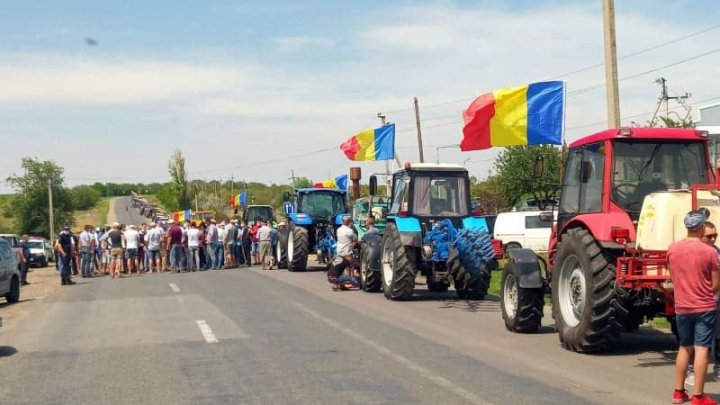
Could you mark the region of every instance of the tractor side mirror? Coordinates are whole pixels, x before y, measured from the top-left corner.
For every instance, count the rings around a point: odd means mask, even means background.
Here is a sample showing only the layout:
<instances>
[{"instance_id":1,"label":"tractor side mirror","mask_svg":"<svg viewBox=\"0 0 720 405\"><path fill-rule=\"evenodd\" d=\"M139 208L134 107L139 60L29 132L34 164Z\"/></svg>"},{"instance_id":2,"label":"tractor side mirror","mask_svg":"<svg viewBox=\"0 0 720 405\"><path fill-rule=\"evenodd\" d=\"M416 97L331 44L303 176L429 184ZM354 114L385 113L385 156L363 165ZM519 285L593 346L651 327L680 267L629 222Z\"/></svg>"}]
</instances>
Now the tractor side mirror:
<instances>
[{"instance_id":1,"label":"tractor side mirror","mask_svg":"<svg viewBox=\"0 0 720 405\"><path fill-rule=\"evenodd\" d=\"M533 178L538 179L542 177L544 172L544 157L541 155L539 155L535 157L533 169Z\"/></svg>"},{"instance_id":2,"label":"tractor side mirror","mask_svg":"<svg viewBox=\"0 0 720 405\"><path fill-rule=\"evenodd\" d=\"M580 182L583 183L587 183L591 179L593 175L594 169L592 162L587 161L583 161L581 165L581 175Z\"/></svg>"},{"instance_id":3,"label":"tractor side mirror","mask_svg":"<svg viewBox=\"0 0 720 405\"><path fill-rule=\"evenodd\" d=\"M286 192L283 193L283 202L288 202L290 199L290 193L286 191Z\"/></svg>"},{"instance_id":4,"label":"tractor side mirror","mask_svg":"<svg viewBox=\"0 0 720 405\"><path fill-rule=\"evenodd\" d=\"M377 178L374 174L369 177L369 192L370 196L375 196L377 193Z\"/></svg>"}]
</instances>

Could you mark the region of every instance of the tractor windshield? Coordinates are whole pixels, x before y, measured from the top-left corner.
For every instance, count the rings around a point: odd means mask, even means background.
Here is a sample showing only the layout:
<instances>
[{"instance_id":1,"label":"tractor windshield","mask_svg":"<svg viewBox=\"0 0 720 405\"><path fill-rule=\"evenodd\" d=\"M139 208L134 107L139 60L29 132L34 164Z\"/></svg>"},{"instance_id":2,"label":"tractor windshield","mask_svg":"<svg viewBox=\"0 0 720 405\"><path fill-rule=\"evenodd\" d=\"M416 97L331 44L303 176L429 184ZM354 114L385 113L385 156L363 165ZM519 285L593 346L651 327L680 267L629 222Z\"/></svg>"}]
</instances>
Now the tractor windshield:
<instances>
[{"instance_id":1,"label":"tractor windshield","mask_svg":"<svg viewBox=\"0 0 720 405\"><path fill-rule=\"evenodd\" d=\"M345 212L345 195L341 193L328 191L314 191L307 193L303 193L298 196L298 212L306 213L316 218L321 218L330 219L341 213Z\"/></svg>"},{"instance_id":2,"label":"tractor windshield","mask_svg":"<svg viewBox=\"0 0 720 405\"><path fill-rule=\"evenodd\" d=\"M467 182L465 177L456 175L424 174L415 174L413 188L413 214L420 216L439 216L443 217L454 216L463 216L468 215L469 205L469 194L467 188Z\"/></svg>"},{"instance_id":3,"label":"tractor windshield","mask_svg":"<svg viewBox=\"0 0 720 405\"><path fill-rule=\"evenodd\" d=\"M611 197L614 202L623 208L634 218L638 218L645 196L653 192L680 189L689 189L692 184L708 184L706 155L704 151L704 144L700 142L648 142L627 140L614 142L613 176Z\"/></svg>"},{"instance_id":4,"label":"tractor windshield","mask_svg":"<svg viewBox=\"0 0 720 405\"><path fill-rule=\"evenodd\" d=\"M273 212L271 207L267 206L249 206L247 209L247 214L245 220L248 223L254 223L259 220L274 220Z\"/></svg>"}]
</instances>

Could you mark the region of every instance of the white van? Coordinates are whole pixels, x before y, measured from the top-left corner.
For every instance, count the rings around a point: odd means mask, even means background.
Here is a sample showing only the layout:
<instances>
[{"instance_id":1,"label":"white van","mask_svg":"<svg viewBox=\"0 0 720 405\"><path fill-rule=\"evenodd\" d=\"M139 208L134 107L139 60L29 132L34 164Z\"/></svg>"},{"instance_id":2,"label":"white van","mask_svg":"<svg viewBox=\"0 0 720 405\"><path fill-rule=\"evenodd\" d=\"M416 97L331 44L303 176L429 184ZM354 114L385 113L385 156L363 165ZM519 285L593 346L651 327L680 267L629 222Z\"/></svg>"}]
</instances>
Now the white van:
<instances>
[{"instance_id":1,"label":"white van","mask_svg":"<svg viewBox=\"0 0 720 405\"><path fill-rule=\"evenodd\" d=\"M552 227L557 217L557 212L553 213L554 220L549 220L550 212L532 211L519 211L517 212L507 212L498 214L495 223L493 234L494 238L502 241L504 247L506 252L510 249L521 247L530 249L537 252L547 252Z\"/></svg>"}]
</instances>

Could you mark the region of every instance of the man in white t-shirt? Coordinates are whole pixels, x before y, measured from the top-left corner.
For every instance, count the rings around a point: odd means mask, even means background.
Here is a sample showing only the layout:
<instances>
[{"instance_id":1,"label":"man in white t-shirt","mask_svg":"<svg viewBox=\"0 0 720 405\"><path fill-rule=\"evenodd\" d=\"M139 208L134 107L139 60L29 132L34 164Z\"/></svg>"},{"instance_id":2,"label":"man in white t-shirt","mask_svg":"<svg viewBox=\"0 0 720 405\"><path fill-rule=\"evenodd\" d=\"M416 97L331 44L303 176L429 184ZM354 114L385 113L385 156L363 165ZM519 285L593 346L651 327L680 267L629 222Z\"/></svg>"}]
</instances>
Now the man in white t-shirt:
<instances>
[{"instance_id":1,"label":"man in white t-shirt","mask_svg":"<svg viewBox=\"0 0 720 405\"><path fill-rule=\"evenodd\" d=\"M199 254L200 238L201 233L194 222L190 221L189 228L187 231L188 257L187 259L188 265L188 270L193 271L204 270L200 268L200 258Z\"/></svg>"},{"instance_id":2,"label":"man in white t-shirt","mask_svg":"<svg viewBox=\"0 0 720 405\"><path fill-rule=\"evenodd\" d=\"M342 289L357 288L359 284L357 280L358 274L351 268L354 260L353 253L353 249L357 243L357 236L351 225L353 219L349 216L343 217L343 225L339 227L336 233L337 237L337 255L327 273L327 277L334 289Z\"/></svg>"},{"instance_id":3,"label":"man in white t-shirt","mask_svg":"<svg viewBox=\"0 0 720 405\"><path fill-rule=\"evenodd\" d=\"M163 237L162 228L151 222L149 231L146 233L145 238L146 254L148 258L148 273L152 273L153 269L157 272L161 271L160 257L161 245Z\"/></svg>"},{"instance_id":4,"label":"man in white t-shirt","mask_svg":"<svg viewBox=\"0 0 720 405\"><path fill-rule=\"evenodd\" d=\"M79 237L80 250L82 255L81 258L81 274L82 278L87 278L91 277L91 253L94 247L94 238L91 232L93 227L90 225L85 225L83 231Z\"/></svg>"},{"instance_id":5,"label":"man in white t-shirt","mask_svg":"<svg viewBox=\"0 0 720 405\"><path fill-rule=\"evenodd\" d=\"M127 269L128 275L132 274L134 268L139 276L140 274L138 255L139 239L139 233L137 230L135 225L129 225L123 234L123 243L125 250L125 256L127 263Z\"/></svg>"}]
</instances>

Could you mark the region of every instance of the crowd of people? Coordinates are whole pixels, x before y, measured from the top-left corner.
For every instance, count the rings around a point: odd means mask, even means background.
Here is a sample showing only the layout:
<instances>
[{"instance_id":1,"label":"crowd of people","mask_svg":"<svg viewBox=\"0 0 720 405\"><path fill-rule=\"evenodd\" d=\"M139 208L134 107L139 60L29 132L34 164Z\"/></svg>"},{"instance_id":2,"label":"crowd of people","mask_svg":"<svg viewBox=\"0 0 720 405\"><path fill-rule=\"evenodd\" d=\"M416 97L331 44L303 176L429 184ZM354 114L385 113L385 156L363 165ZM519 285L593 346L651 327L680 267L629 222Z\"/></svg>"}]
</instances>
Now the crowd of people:
<instances>
[{"instance_id":1,"label":"crowd of people","mask_svg":"<svg viewBox=\"0 0 720 405\"><path fill-rule=\"evenodd\" d=\"M187 272L228 269L246 266L261 265L263 269L273 269L277 264L275 260L279 233L270 220L259 220L251 225L234 219L220 222L209 218L199 224L192 221L176 222L170 219L166 223L132 224L127 225L116 223L103 227L85 226L81 233L73 233L69 226L64 227L55 244L56 258L56 268L60 272L62 285L73 285L72 276L87 278L101 276L119 277L123 275L170 272ZM277 227L285 227L282 221Z\"/></svg>"}]
</instances>

